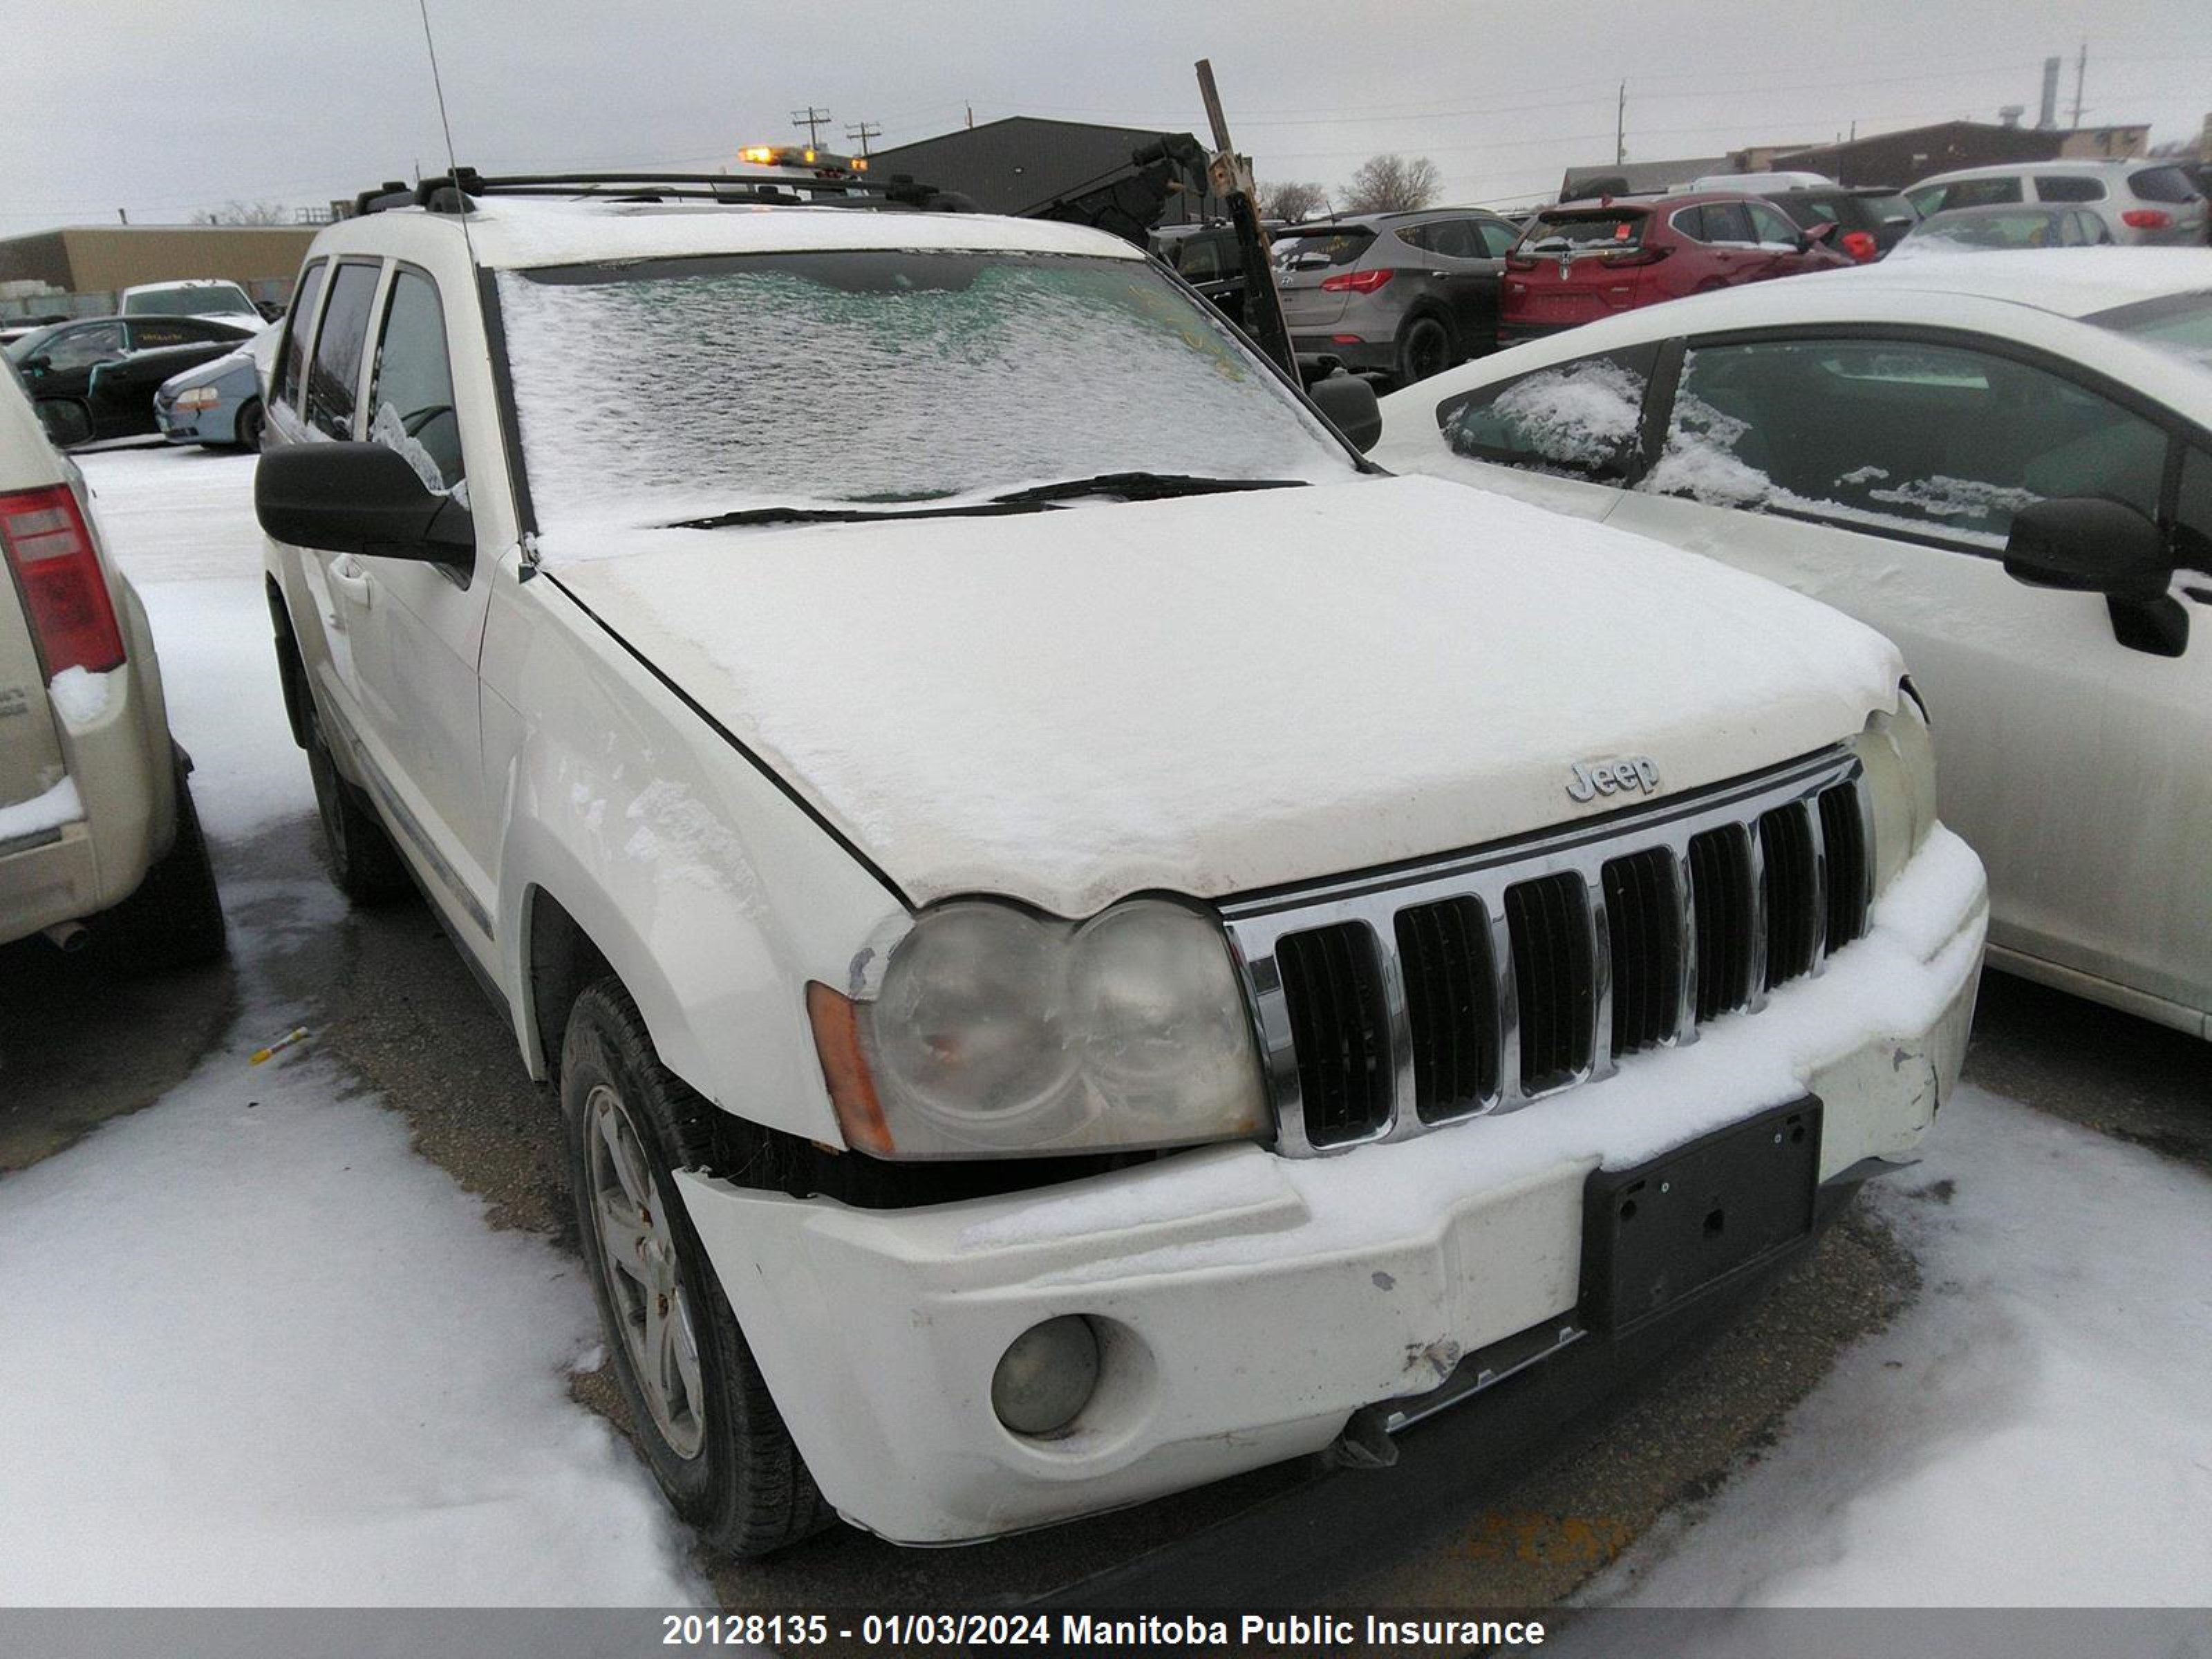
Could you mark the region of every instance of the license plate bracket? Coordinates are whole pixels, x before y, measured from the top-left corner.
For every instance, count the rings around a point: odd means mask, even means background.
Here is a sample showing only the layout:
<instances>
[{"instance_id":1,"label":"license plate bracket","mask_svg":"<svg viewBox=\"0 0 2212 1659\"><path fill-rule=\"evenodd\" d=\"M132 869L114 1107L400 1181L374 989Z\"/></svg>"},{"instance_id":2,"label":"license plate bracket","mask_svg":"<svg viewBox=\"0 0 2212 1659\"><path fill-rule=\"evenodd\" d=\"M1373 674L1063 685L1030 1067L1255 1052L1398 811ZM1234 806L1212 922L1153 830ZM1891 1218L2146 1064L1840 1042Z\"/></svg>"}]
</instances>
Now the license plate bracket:
<instances>
[{"instance_id":1,"label":"license plate bracket","mask_svg":"<svg viewBox=\"0 0 2212 1659\"><path fill-rule=\"evenodd\" d=\"M1581 1321L1595 1333L1620 1336L1760 1267L1811 1235L1816 1206L1822 1119L1822 1103L1810 1094L1686 1144L1631 1170L1593 1171L1584 1187Z\"/></svg>"}]
</instances>

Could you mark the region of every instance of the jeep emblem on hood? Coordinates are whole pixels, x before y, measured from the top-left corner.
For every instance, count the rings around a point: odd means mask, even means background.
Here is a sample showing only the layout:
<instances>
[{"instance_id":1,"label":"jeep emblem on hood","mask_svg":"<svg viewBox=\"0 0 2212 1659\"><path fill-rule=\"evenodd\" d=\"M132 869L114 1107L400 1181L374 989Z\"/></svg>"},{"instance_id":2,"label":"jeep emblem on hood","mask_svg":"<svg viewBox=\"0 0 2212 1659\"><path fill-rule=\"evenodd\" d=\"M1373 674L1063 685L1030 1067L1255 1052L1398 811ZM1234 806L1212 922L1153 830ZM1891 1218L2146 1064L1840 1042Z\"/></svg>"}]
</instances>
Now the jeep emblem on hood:
<instances>
[{"instance_id":1,"label":"jeep emblem on hood","mask_svg":"<svg viewBox=\"0 0 2212 1659\"><path fill-rule=\"evenodd\" d=\"M1626 756L1607 761L1588 761L1574 763L1566 791L1574 801L1584 804L1600 796L1631 792L1656 794L1661 785L1656 763L1647 756Z\"/></svg>"}]
</instances>

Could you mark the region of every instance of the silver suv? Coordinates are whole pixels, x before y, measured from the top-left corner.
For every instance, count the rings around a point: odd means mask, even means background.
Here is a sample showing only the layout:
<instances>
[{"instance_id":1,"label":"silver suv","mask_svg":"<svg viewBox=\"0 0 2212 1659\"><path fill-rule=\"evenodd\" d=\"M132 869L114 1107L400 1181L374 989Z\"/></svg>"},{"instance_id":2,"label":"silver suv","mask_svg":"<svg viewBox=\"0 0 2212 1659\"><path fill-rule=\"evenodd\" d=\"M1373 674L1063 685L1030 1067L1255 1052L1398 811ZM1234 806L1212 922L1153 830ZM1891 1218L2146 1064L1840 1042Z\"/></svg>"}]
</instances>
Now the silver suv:
<instances>
[{"instance_id":1,"label":"silver suv","mask_svg":"<svg viewBox=\"0 0 2212 1659\"><path fill-rule=\"evenodd\" d=\"M2202 245L2208 240L2208 205L2187 172L2171 162L2138 161L2060 161L1985 167L1942 173L1920 182L1905 193L1921 218L1955 209L2034 204L2083 207L2101 219L2114 241L2122 245Z\"/></svg>"},{"instance_id":2,"label":"silver suv","mask_svg":"<svg viewBox=\"0 0 2212 1659\"><path fill-rule=\"evenodd\" d=\"M1276 266L1285 322L1298 353L1336 356L1351 370L1381 373L1404 386L1496 349L1499 286L1504 255L1518 238L1520 228L1498 214L1474 209L1437 209L1409 213L1353 216L1293 225L1276 235Z\"/></svg>"}]
</instances>

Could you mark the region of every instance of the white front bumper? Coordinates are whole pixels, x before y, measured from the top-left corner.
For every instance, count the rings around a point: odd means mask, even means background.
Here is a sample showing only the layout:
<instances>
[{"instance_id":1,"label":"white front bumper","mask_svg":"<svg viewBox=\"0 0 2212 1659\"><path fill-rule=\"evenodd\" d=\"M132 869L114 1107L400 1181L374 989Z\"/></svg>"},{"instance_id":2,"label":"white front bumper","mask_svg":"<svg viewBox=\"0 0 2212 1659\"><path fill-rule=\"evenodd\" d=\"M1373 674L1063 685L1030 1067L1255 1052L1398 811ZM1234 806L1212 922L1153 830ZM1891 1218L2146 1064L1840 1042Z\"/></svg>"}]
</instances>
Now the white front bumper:
<instances>
[{"instance_id":1,"label":"white front bumper","mask_svg":"<svg viewBox=\"0 0 2212 1659\"><path fill-rule=\"evenodd\" d=\"M852 1523L905 1543L975 1540L1125 1504L1326 1447L1359 1407L1433 1389L1466 1354L1572 1311L1578 1301L1583 1182L1595 1167L1626 1167L1810 1090L1825 1103L1821 1179L1869 1158L1908 1157L1954 1083L1966 1046L1987 922L1986 888L1974 854L1940 828L1876 906L1873 930L1814 977L1777 992L1762 1012L1715 1022L1690 1046L1629 1058L1608 1080L1419 1139L1329 1158L1291 1160L1250 1144L1206 1149L1112 1175L1011 1196L908 1210L872 1211L752 1191L691 1172L678 1176L690 1213L786 1421L828 1500ZM1044 1442L1013 1435L989 1404L992 1374L1006 1346L1036 1322L1066 1313L1090 1316L1107 1334L1103 1381L1070 1434Z\"/></svg>"}]
</instances>

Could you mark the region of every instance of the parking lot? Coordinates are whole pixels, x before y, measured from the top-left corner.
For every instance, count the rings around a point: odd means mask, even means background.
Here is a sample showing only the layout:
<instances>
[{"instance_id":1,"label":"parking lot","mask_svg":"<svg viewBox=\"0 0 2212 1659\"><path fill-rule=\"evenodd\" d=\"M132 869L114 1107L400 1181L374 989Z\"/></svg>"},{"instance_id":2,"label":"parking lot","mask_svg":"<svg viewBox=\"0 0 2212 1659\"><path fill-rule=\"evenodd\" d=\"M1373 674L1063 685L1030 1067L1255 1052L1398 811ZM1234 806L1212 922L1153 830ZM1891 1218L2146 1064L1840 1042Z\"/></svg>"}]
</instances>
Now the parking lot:
<instances>
[{"instance_id":1,"label":"parking lot","mask_svg":"<svg viewBox=\"0 0 2212 1659\"><path fill-rule=\"evenodd\" d=\"M622 1534L615 1554L564 1588L642 1601L703 1587L730 1607L1024 1600L1113 1569L1210 1528L1284 1486L1273 1470L1143 1508L963 1551L903 1552L849 1530L764 1563L707 1565L690 1556L641 1468L563 1415L620 1407L592 1337L550 1100L523 1076L510 1035L419 901L348 912L327 890L303 760L283 731L258 585L248 459L140 447L83 459L123 566L146 594L233 927L226 966L158 980L67 962L37 939L0 952L0 1229L34 1202L50 1218L140 1207L162 1183L162 1137L203 1109L295 1111L294 1157L313 1160L317 1114L329 1113L334 1150L404 1127L363 1169L443 1171L422 1188L455 1261L478 1249L554 1285L544 1343L514 1345L488 1309L459 1367L482 1373L476 1394L433 1370L410 1380L410 1399L385 1402L420 1432L339 1416L280 1493L313 1548L274 1536L275 1558L295 1576L269 1600L567 1598L541 1571L501 1576L520 1551L497 1548L465 1576L373 1528L321 1485L360 1457L434 1458L467 1424L436 1425L513 1383L588 1481L549 1468L538 1523ZM1994 1233L2094 1237L2102 1213L2185 1215L2186 1195L2212 1199L2212 1048L2132 1018L2002 976L1984 980L1961 1105L1939 1121L1923 1168L1895 1176L1793 1269L1786 1291L1574 1443L1469 1488L1418 1529L1348 1558L1349 1583L1283 1583L1283 1601L1327 1590L1400 1605L1550 1605L1596 1579L1607 1598L1675 1567L1677 1588L1698 1577L1698 1540L1740 1525L1733 1493L1759 1498L1758 1472L1808 1435L1854 1437L1815 1534L1856 1504L1874 1504L1919 1435L1922 1472L1950 1468L1940 1454L1960 1431L1915 1423L1913 1393L1946 1385L1931 1352L1906 1338L1980 1291L1952 1274L1948 1216L1978 1213ZM0 1522L0 1588L100 1586L91 1598L154 1601L180 1585L163 1563L190 1550L195 1486L222 1488L229 1458L180 1439L156 1473L154 1503L122 1502L127 1433L73 1446L75 1479L48 1468L25 1482L43 1539L21 1521ZM2212 1410L2204 1382L2144 1372L2149 1428L2100 1449L2121 1461L2081 1492L2076 1538L2112 1536L2082 1559L2144 1552L2130 1585L2147 1600L2201 1586L2205 1470L2166 1470L2130 1514L2118 1501L2134 1474L2149 1479L2170 1451L2160 1413ZM228 1255L201 1270L210 1307L284 1283L322 1206L384 1201L373 1186L321 1188L311 1206L237 1191ZM123 1401L155 1388L165 1368L262 1375L236 1346L260 1334L165 1358L157 1344L119 1340L101 1354ZM464 1277L441 1282L392 1242L368 1249L356 1267L381 1286L379 1315L408 1323L410 1297L439 1314ZM1965 1597L2024 1584L2002 1532L1979 1540L1930 1534ZM2206 1340L2202 1287L2187 1304L2162 1300L2172 1271L2141 1269L2145 1302L2130 1317L2194 1353ZM468 1476L424 1485L395 1475L400 1509L499 1504L516 1494L468 1490ZM0 1411L26 1411L61 1348L0 1344L32 1361L0 1389ZM91 1567L54 1576L54 1536L112 1529L90 1547ZM2053 1599L2095 1589L2055 1559L2034 1565ZM21 1302L21 1249L0 1249L0 1309ZM64 1302L40 1303L33 1328L59 1342L73 1328ZM223 1599L249 1582L215 1571L182 1599ZM2203 1231L2155 1235L2201 1269ZM245 1057L302 1026L309 1035L262 1068ZM300 1334L214 1322L219 1331L261 1332L280 1355ZM2061 1291L2030 1281L2006 1293L2063 1307ZM2014 1351L2031 1370L2053 1363L2034 1338ZM1960 1460L1959 1480L2016 1466ZM323 1298L358 1294L351 1279L331 1279Z\"/></svg>"}]
</instances>

